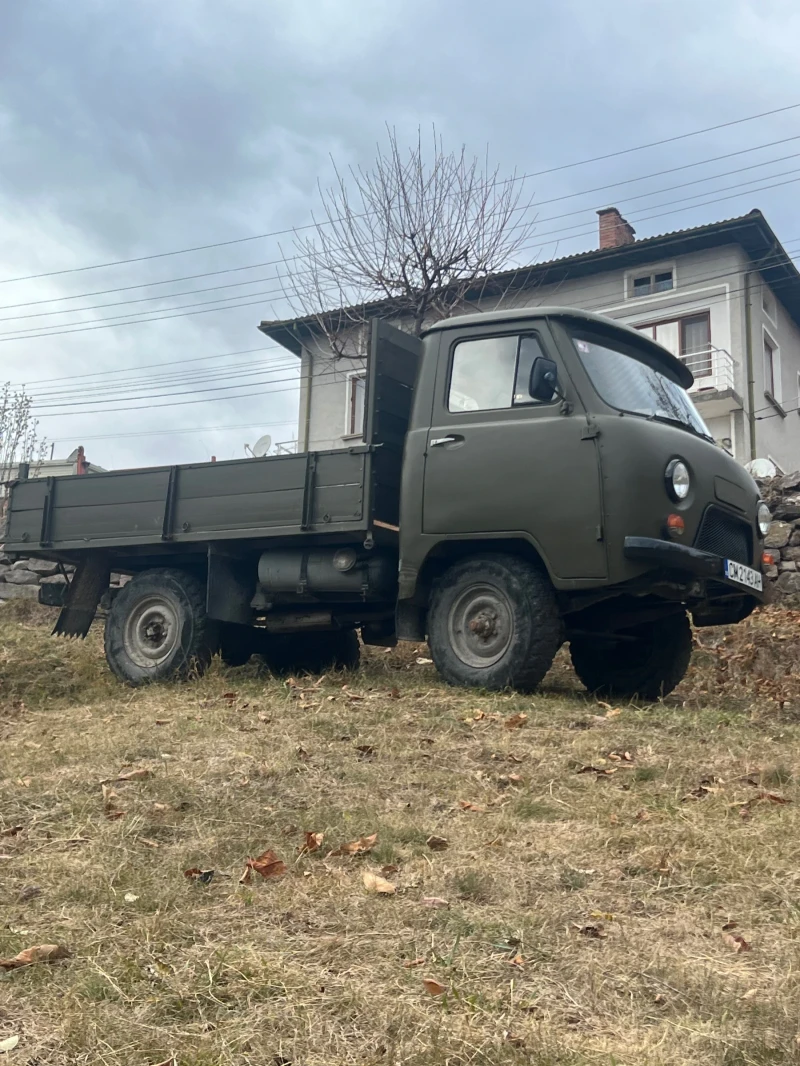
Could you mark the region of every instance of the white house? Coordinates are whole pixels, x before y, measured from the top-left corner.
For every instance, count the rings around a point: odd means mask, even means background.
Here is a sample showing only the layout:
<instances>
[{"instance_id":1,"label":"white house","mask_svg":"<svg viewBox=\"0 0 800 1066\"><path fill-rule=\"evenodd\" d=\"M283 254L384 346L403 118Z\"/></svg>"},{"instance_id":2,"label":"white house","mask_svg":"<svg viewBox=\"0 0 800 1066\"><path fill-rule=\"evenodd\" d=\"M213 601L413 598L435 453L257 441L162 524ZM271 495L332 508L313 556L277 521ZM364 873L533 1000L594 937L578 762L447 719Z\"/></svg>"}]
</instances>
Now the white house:
<instances>
[{"instance_id":1,"label":"white house","mask_svg":"<svg viewBox=\"0 0 800 1066\"><path fill-rule=\"evenodd\" d=\"M613 206L600 212L598 249L497 274L475 292L471 310L486 311L501 307L549 305L572 306L607 315L647 332L685 361L695 374L693 397L714 438L743 463L755 457L770 458L783 472L800 468L800 274L760 211L724 221L639 240L630 225ZM334 358L322 339L313 317L261 322L260 329L300 358L302 370L298 450L318 450L345 446L361 438L364 407L365 352L357 348L353 358ZM388 305L380 301L368 306L369 316L386 316Z\"/></svg>"}]
</instances>

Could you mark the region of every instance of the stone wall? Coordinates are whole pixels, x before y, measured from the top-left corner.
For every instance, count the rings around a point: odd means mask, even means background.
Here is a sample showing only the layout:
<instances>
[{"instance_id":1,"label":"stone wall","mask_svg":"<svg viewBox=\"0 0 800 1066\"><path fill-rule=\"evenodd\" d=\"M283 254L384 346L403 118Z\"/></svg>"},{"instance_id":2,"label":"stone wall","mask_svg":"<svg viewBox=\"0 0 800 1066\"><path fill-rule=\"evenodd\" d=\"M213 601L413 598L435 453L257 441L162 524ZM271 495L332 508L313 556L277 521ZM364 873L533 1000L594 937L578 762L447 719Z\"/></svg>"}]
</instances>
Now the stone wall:
<instances>
[{"instance_id":1,"label":"stone wall","mask_svg":"<svg viewBox=\"0 0 800 1066\"><path fill-rule=\"evenodd\" d=\"M766 569L767 576L773 580L777 591L785 595L800 595L800 470L791 474L758 482L763 496L774 516L771 527L763 545L779 557L776 565Z\"/></svg>"},{"instance_id":2,"label":"stone wall","mask_svg":"<svg viewBox=\"0 0 800 1066\"><path fill-rule=\"evenodd\" d=\"M15 599L25 599L38 600L39 586L45 584L66 584L66 578L60 571L57 563L39 559L20 560L13 563L0 550L0 602ZM130 580L127 576L111 574L111 587L118 587ZM63 568L68 575L73 571L74 567L67 566Z\"/></svg>"}]
</instances>

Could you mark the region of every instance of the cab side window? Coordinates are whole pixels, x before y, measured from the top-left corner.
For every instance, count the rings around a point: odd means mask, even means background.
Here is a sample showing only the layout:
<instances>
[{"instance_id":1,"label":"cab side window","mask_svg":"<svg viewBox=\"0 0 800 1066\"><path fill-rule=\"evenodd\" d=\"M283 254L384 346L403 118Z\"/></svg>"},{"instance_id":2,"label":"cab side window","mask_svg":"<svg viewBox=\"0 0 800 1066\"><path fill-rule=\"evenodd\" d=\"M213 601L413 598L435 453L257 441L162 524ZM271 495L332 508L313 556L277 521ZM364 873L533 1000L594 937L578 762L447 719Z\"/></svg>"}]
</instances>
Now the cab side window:
<instances>
[{"instance_id":1,"label":"cab side window","mask_svg":"<svg viewBox=\"0 0 800 1066\"><path fill-rule=\"evenodd\" d=\"M532 405L538 403L530 395L528 387L532 365L536 357L544 354L536 335L515 336L511 335L463 341L455 345L448 396L448 408L451 412L507 409L520 405Z\"/></svg>"}]
</instances>

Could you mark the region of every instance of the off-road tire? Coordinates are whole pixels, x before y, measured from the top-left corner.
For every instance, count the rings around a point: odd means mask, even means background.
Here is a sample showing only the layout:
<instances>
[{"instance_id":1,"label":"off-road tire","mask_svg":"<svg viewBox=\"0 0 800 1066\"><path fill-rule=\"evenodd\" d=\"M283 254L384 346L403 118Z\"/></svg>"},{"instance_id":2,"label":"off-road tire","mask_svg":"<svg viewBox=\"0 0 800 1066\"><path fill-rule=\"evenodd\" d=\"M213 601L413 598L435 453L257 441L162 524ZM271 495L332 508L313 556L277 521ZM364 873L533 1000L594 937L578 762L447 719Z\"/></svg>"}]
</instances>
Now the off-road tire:
<instances>
[{"instance_id":1,"label":"off-road tire","mask_svg":"<svg viewBox=\"0 0 800 1066\"><path fill-rule=\"evenodd\" d=\"M205 587L194 575L177 569L161 568L141 572L124 586L111 605L105 625L105 653L109 667L118 679L135 686L172 679L183 679L203 673L217 648L219 636L219 625L207 617Z\"/></svg>"},{"instance_id":2,"label":"off-road tire","mask_svg":"<svg viewBox=\"0 0 800 1066\"><path fill-rule=\"evenodd\" d=\"M265 633L257 650L271 671L277 674L320 674L330 670L356 670L360 661L360 645L356 631L350 629L333 631L272 635Z\"/></svg>"},{"instance_id":3,"label":"off-road tire","mask_svg":"<svg viewBox=\"0 0 800 1066\"><path fill-rule=\"evenodd\" d=\"M260 634L255 631L253 627L241 624L223 623L220 629L219 651L221 659L226 666L233 667L238 667L246 664L259 649L260 645Z\"/></svg>"},{"instance_id":4,"label":"off-road tire","mask_svg":"<svg viewBox=\"0 0 800 1066\"><path fill-rule=\"evenodd\" d=\"M580 680L591 693L616 698L637 698L653 701L669 694L685 676L691 659L692 635L688 617L684 611L620 632L622 637L636 637L635 643L628 640L612 641L607 639L583 637L572 639L570 646L572 663Z\"/></svg>"},{"instance_id":5,"label":"off-road tire","mask_svg":"<svg viewBox=\"0 0 800 1066\"><path fill-rule=\"evenodd\" d=\"M439 673L451 684L497 690L509 688L532 692L546 675L563 640L563 626L553 588L546 573L532 563L515 556L492 554L467 558L452 565L436 581L432 590L428 618L428 637L431 654Z\"/></svg>"}]
</instances>

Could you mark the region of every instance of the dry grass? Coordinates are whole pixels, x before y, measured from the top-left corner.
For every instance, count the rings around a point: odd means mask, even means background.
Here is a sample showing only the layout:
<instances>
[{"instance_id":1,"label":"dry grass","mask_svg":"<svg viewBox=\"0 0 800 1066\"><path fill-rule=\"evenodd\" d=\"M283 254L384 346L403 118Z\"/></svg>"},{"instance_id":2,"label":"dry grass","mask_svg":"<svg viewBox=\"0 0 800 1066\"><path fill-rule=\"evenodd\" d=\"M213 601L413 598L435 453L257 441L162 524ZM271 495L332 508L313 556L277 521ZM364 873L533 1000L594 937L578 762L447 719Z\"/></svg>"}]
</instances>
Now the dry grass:
<instances>
[{"instance_id":1,"label":"dry grass","mask_svg":"<svg viewBox=\"0 0 800 1066\"><path fill-rule=\"evenodd\" d=\"M233 672L217 667L199 683L134 692L113 684L102 665L98 633L83 645L50 641L40 612L14 606L0 610L0 830L22 825L20 833L0 837L0 957L43 942L67 945L71 959L0 973L0 1037L20 1035L8 1066L145 1066L174 1058L182 1066L302 1066L582 1064L757 1066L800 1062L798 866L798 704L752 697L757 676L785 678L782 664L798 662L797 622L773 609L740 628L726 645L709 634L682 697L654 707L623 706L616 716L582 696L562 661L535 698L448 690L412 652L373 653L361 673L293 686L259 675L254 665ZM290 867L284 877L239 885L245 859L272 848ZM375 850L357 857L327 857L329 848L377 832ZM114 786L105 803L100 783L127 768L148 768L152 777ZM384 868L397 893L382 897L366 890L362 873ZM749 644L760 649L732 700L731 672ZM297 855L305 830L326 834L322 848ZM190 867L217 871L208 885L183 877ZM426 993L422 978L433 978L447 989L441 997ZM427 847L430 835L447 838L444 851ZM520 729L503 725L514 714L528 715ZM743 936L751 950L737 951L732 936ZM763 790L795 802L757 799Z\"/></svg>"}]
</instances>

